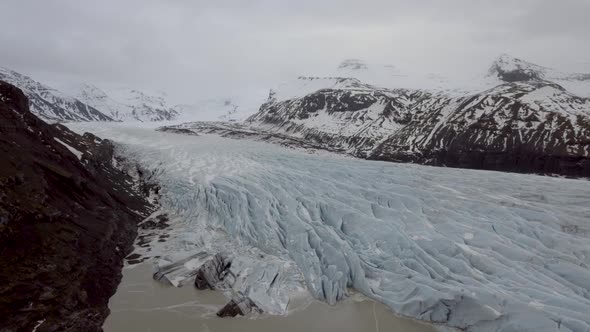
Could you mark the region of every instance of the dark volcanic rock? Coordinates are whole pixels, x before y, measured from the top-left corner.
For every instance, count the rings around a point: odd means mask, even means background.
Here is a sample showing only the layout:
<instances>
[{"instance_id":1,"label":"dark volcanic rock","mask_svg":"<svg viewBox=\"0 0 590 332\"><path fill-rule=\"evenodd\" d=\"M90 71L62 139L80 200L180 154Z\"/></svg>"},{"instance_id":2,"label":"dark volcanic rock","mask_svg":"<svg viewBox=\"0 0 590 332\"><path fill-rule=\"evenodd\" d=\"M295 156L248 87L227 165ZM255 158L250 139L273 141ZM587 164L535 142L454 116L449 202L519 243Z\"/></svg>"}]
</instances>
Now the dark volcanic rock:
<instances>
[{"instance_id":1,"label":"dark volcanic rock","mask_svg":"<svg viewBox=\"0 0 590 332\"><path fill-rule=\"evenodd\" d=\"M123 259L130 251L136 232L137 224L152 209L141 192L137 192L132 188L133 178L112 166L113 144L89 134L80 136L59 125L50 126L28 111L28 100L19 89L0 81L0 217L0 326L3 331L32 331L37 325L37 331L99 331L108 313L108 299L113 295L120 280Z\"/></svg>"}]
</instances>

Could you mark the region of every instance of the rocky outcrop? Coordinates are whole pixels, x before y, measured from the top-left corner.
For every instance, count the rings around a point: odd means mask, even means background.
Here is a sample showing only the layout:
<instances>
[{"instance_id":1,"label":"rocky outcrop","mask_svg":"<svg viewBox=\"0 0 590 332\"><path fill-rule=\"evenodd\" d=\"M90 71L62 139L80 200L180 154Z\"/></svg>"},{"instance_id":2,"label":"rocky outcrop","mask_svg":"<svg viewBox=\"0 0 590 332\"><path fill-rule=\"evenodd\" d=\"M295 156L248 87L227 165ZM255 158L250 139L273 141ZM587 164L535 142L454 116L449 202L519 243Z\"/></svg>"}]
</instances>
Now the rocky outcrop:
<instances>
[{"instance_id":1,"label":"rocky outcrop","mask_svg":"<svg viewBox=\"0 0 590 332\"><path fill-rule=\"evenodd\" d=\"M151 207L144 197L151 189L149 185L143 185L114 165L115 156L113 143L90 134L80 136L59 125L47 125L28 110L29 101L20 89L0 81L0 152L0 244L0 325L3 331L99 331L108 313L108 299L113 295L120 280L123 258L129 253L136 234L137 224L151 211Z\"/></svg>"},{"instance_id":2,"label":"rocky outcrop","mask_svg":"<svg viewBox=\"0 0 590 332\"><path fill-rule=\"evenodd\" d=\"M81 84L68 87L66 93L35 80L18 72L0 67L0 79L20 88L28 98L31 112L47 122L74 122L97 121L130 121L151 122L175 120L179 115L177 107L168 106L167 96L163 93L148 93L134 89L126 88L120 88L107 92L91 84Z\"/></svg>"}]
</instances>

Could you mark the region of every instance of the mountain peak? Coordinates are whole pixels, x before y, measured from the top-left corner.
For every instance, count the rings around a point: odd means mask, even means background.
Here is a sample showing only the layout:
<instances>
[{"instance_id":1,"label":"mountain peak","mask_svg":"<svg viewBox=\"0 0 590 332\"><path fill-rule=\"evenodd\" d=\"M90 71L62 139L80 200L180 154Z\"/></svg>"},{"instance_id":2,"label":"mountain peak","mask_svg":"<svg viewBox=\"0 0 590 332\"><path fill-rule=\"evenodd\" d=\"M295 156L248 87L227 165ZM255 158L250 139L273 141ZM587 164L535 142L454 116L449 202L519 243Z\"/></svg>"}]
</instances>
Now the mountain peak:
<instances>
[{"instance_id":1,"label":"mountain peak","mask_svg":"<svg viewBox=\"0 0 590 332\"><path fill-rule=\"evenodd\" d=\"M498 64L503 66L506 68L508 67L513 68L520 68L527 69L525 68L534 69L540 71L547 70L548 68L541 66L525 60L521 59L505 53L502 53L494 62L494 64Z\"/></svg>"},{"instance_id":2,"label":"mountain peak","mask_svg":"<svg viewBox=\"0 0 590 332\"><path fill-rule=\"evenodd\" d=\"M108 96L105 91L104 91L96 86L88 83L83 83L78 87L79 91L79 95L78 97L82 100L88 99L92 97L102 99L108 98Z\"/></svg>"},{"instance_id":3,"label":"mountain peak","mask_svg":"<svg viewBox=\"0 0 590 332\"><path fill-rule=\"evenodd\" d=\"M508 82L543 80L547 74L548 68L543 67L521 59L512 56L508 54L501 54L493 63L489 70L489 76L496 77L503 81Z\"/></svg>"},{"instance_id":4,"label":"mountain peak","mask_svg":"<svg viewBox=\"0 0 590 332\"><path fill-rule=\"evenodd\" d=\"M368 69L368 65L363 61L359 59L344 59L346 60L342 61L338 68L340 70L366 70Z\"/></svg>"}]
</instances>

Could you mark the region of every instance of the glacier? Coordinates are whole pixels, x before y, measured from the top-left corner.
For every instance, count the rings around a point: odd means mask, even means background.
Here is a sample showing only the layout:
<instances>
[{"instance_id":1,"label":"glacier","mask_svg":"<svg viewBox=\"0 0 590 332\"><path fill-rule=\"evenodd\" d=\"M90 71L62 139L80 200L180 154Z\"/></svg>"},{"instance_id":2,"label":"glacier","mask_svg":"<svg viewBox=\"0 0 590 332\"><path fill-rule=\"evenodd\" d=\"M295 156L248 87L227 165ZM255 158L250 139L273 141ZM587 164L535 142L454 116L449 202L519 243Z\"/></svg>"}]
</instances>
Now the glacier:
<instances>
[{"instance_id":1,"label":"glacier","mask_svg":"<svg viewBox=\"0 0 590 332\"><path fill-rule=\"evenodd\" d=\"M136 160L161 183L161 206L171 218L165 241L154 241L137 251L161 267L180 262L179 267L169 278L177 287L187 283L193 271L209 257L220 253L232 259L231 271L235 278L225 291L229 294L237 292L247 295L267 314L288 314L289 300L308 292L318 299L334 304L356 291L387 305L397 314L466 331L590 331L590 186L588 181L495 172L444 168L361 160L326 153L318 155L261 142L227 139L212 135L189 136L155 131L151 127L120 123L72 123L67 126L80 133L88 131L118 143L120 153Z\"/></svg>"}]
</instances>

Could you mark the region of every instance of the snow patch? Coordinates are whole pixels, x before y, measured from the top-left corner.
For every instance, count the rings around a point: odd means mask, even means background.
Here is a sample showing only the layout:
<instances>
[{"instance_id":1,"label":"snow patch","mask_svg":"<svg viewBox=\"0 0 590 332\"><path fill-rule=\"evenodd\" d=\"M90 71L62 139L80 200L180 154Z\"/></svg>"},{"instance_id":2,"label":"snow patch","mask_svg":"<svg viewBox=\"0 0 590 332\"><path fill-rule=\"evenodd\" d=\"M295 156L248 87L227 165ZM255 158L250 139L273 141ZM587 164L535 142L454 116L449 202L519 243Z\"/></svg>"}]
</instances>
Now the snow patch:
<instances>
[{"instance_id":1,"label":"snow patch","mask_svg":"<svg viewBox=\"0 0 590 332\"><path fill-rule=\"evenodd\" d=\"M69 151L73 153L80 161L82 158L83 153L76 149L64 142L59 139L54 137L54 140L66 147Z\"/></svg>"},{"instance_id":2,"label":"snow patch","mask_svg":"<svg viewBox=\"0 0 590 332\"><path fill-rule=\"evenodd\" d=\"M32 331L32 332L36 332L39 327L45 322L45 319L41 320L40 320L35 323L37 323L34 327Z\"/></svg>"}]
</instances>

